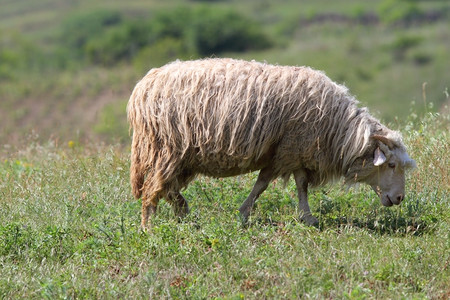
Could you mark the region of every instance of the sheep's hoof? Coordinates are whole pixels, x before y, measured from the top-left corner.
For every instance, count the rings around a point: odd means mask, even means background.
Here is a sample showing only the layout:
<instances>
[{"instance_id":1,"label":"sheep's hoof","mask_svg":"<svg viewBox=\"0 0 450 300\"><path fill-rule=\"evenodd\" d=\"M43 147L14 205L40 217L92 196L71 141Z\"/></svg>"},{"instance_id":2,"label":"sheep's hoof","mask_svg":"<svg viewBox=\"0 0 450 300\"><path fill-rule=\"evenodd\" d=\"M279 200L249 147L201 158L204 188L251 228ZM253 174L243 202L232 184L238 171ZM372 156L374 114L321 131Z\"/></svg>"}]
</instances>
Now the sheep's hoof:
<instances>
[{"instance_id":1,"label":"sheep's hoof","mask_svg":"<svg viewBox=\"0 0 450 300\"><path fill-rule=\"evenodd\" d=\"M241 223L241 224L244 228L248 227L249 223L249 214L247 214L240 212L238 215L239 220Z\"/></svg>"},{"instance_id":2,"label":"sheep's hoof","mask_svg":"<svg viewBox=\"0 0 450 300\"><path fill-rule=\"evenodd\" d=\"M139 228L139 233L148 234L150 234L151 230L151 225L147 224L148 225L141 225Z\"/></svg>"},{"instance_id":3,"label":"sheep's hoof","mask_svg":"<svg viewBox=\"0 0 450 300\"><path fill-rule=\"evenodd\" d=\"M306 214L302 216L300 216L300 220L307 225L311 226L318 227L319 223L318 219L311 214Z\"/></svg>"},{"instance_id":4,"label":"sheep's hoof","mask_svg":"<svg viewBox=\"0 0 450 300\"><path fill-rule=\"evenodd\" d=\"M239 218L243 225L247 225L250 214L250 209L244 205L239 208Z\"/></svg>"},{"instance_id":5,"label":"sheep's hoof","mask_svg":"<svg viewBox=\"0 0 450 300\"><path fill-rule=\"evenodd\" d=\"M175 215L179 221L183 220L189 213L189 210L190 209L182 207L184 208L176 209L174 212Z\"/></svg>"},{"instance_id":6,"label":"sheep's hoof","mask_svg":"<svg viewBox=\"0 0 450 300\"><path fill-rule=\"evenodd\" d=\"M247 227L248 225L248 216L245 216L241 214L239 214L239 219L243 227Z\"/></svg>"}]
</instances>

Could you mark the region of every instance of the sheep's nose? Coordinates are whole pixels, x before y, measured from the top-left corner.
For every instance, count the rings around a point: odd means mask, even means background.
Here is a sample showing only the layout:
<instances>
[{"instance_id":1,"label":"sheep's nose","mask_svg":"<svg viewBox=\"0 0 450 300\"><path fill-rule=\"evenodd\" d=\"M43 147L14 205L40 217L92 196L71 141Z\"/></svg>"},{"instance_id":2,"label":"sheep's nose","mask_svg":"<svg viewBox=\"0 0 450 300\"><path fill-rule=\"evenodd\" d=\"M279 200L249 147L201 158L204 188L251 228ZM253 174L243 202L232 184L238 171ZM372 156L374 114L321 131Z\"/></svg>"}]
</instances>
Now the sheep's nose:
<instances>
[{"instance_id":1,"label":"sheep's nose","mask_svg":"<svg viewBox=\"0 0 450 300\"><path fill-rule=\"evenodd\" d=\"M404 198L404 195L403 194L399 194L397 197L397 201L400 203Z\"/></svg>"}]
</instances>

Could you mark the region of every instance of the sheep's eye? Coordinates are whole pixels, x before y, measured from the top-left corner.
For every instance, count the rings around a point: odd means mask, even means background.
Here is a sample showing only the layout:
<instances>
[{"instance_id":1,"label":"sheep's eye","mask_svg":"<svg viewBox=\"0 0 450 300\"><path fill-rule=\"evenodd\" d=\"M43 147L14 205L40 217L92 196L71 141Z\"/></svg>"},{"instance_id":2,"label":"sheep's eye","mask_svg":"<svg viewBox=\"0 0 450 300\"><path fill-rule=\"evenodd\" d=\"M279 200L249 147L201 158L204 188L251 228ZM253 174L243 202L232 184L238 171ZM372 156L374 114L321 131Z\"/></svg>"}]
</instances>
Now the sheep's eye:
<instances>
[{"instance_id":1,"label":"sheep's eye","mask_svg":"<svg viewBox=\"0 0 450 300\"><path fill-rule=\"evenodd\" d=\"M394 164L396 163L388 163L388 167L394 169L396 165Z\"/></svg>"}]
</instances>

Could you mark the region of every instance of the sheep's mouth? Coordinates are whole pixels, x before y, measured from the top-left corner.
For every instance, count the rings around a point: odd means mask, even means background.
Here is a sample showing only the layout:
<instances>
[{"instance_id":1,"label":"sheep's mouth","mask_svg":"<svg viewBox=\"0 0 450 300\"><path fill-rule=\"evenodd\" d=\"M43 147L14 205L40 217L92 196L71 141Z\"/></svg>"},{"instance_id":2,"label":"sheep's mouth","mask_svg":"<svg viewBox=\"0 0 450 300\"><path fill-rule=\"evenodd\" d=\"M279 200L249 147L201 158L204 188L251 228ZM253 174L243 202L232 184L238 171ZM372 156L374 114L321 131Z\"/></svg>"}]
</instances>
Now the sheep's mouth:
<instances>
[{"instance_id":1,"label":"sheep's mouth","mask_svg":"<svg viewBox=\"0 0 450 300\"><path fill-rule=\"evenodd\" d=\"M379 186L372 186L372 188L375 192L380 198L381 202L383 206L389 207L393 206L394 203L393 202L389 197L387 194L383 194Z\"/></svg>"},{"instance_id":2,"label":"sheep's mouth","mask_svg":"<svg viewBox=\"0 0 450 300\"><path fill-rule=\"evenodd\" d=\"M396 202L392 200L391 199L387 193L383 193L379 186L372 186L372 188L380 198L382 205L387 207L391 207L391 206L400 204L400 202Z\"/></svg>"},{"instance_id":3,"label":"sheep's mouth","mask_svg":"<svg viewBox=\"0 0 450 300\"><path fill-rule=\"evenodd\" d=\"M381 201L383 205L384 206L389 207L393 206L394 202L392 201L388 195L383 196L381 195L380 194Z\"/></svg>"}]
</instances>

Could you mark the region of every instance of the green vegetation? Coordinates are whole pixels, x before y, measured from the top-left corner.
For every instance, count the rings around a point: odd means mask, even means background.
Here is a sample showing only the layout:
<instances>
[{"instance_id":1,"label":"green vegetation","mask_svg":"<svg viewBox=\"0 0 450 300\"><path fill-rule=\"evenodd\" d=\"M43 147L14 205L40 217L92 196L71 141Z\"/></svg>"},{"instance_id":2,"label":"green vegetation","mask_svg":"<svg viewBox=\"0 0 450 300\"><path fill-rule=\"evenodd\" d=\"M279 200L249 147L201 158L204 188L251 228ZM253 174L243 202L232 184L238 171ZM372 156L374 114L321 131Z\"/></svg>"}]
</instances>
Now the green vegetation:
<instances>
[{"instance_id":1,"label":"green vegetation","mask_svg":"<svg viewBox=\"0 0 450 300\"><path fill-rule=\"evenodd\" d=\"M405 22L410 22L420 17L423 13L420 9L418 5L418 1L404 0L383 0L379 6L379 14L383 21L388 23Z\"/></svg>"},{"instance_id":2,"label":"green vegetation","mask_svg":"<svg viewBox=\"0 0 450 300\"><path fill-rule=\"evenodd\" d=\"M337 186L327 186L312 192L310 200L313 211L320 221L320 229L305 226L298 221L297 199L293 179L284 189L281 182L274 183L259 199L248 227L243 227L239 221L238 208L249 192L256 177L256 173L225 179L198 178L183 193L190 202L191 212L183 222L177 222L169 205L162 200L151 234L139 233L140 203L132 198L128 182L129 153L119 147L90 145L84 146L74 142L59 146L31 144L18 154L0 162L0 196L2 203L0 213L0 298L142 298L293 299L305 297L318 298L379 299L446 299L450 292L450 233L449 171L447 167L450 150L448 142L450 119L431 114L425 118L407 124L404 136L419 167L409 175L407 186L408 196L401 206L389 208L382 207L376 195L366 187L357 187L346 190Z\"/></svg>"},{"instance_id":3,"label":"green vegetation","mask_svg":"<svg viewBox=\"0 0 450 300\"><path fill-rule=\"evenodd\" d=\"M450 101L445 92L450 82L449 31L450 9L445 1L382 0L378 1L336 1L324 0L299 2L294 0L278 2L242 1L193 1L175 0L160 2L146 2L134 0L125 2L89 1L24 0L4 3L0 14L0 144L17 144L34 129L42 142L53 136L65 141L76 138L100 140L108 142L127 139L126 131L117 128L126 127L125 112L110 114L124 106L135 84L150 68L159 66L176 59L193 59L208 56L228 56L291 65L308 65L324 71L333 79L348 86L361 102L384 121L393 122L406 118L412 109L420 114L430 109L424 102L434 103L433 111L441 112ZM116 126L106 127L102 125L104 114L113 115Z\"/></svg>"},{"instance_id":4,"label":"green vegetation","mask_svg":"<svg viewBox=\"0 0 450 300\"><path fill-rule=\"evenodd\" d=\"M123 60L131 60L147 47L160 47L160 53L168 53L161 61L149 58L156 65L166 62L170 59L192 56L218 55L226 51L242 52L247 50L267 48L270 44L268 38L253 21L232 10L216 10L205 6L194 9L187 7L182 7L171 10L158 12L148 20L143 18L123 19L119 13L101 10L73 16L63 24L61 39L69 57L85 60L91 63L112 66ZM168 39L180 43L180 46L174 47L167 43Z\"/></svg>"},{"instance_id":5,"label":"green vegetation","mask_svg":"<svg viewBox=\"0 0 450 300\"><path fill-rule=\"evenodd\" d=\"M44 298L151 298L284 299L288 298L377 299L447 299L450 295L450 203L449 150L450 9L446 1L394 0L366 1L296 1L222 0L118 1L0 0L0 299ZM383 208L374 193L364 186L347 189L329 185L313 191L310 200L313 211L320 221L320 229L310 228L298 222L297 199L293 181L285 188L276 181L259 199L249 227L242 227L237 210L252 188L256 173L225 179L198 178L183 193L191 205L191 214L182 222L176 221L169 205L163 200L150 235L139 232L140 202L132 198L129 183L129 141L125 107L132 88L149 69L176 59L193 59L206 56L226 56L292 65L308 65L325 71L334 80L347 85L360 101L392 128L402 130L411 155L419 167L407 177L408 198L399 207Z\"/></svg>"}]
</instances>

